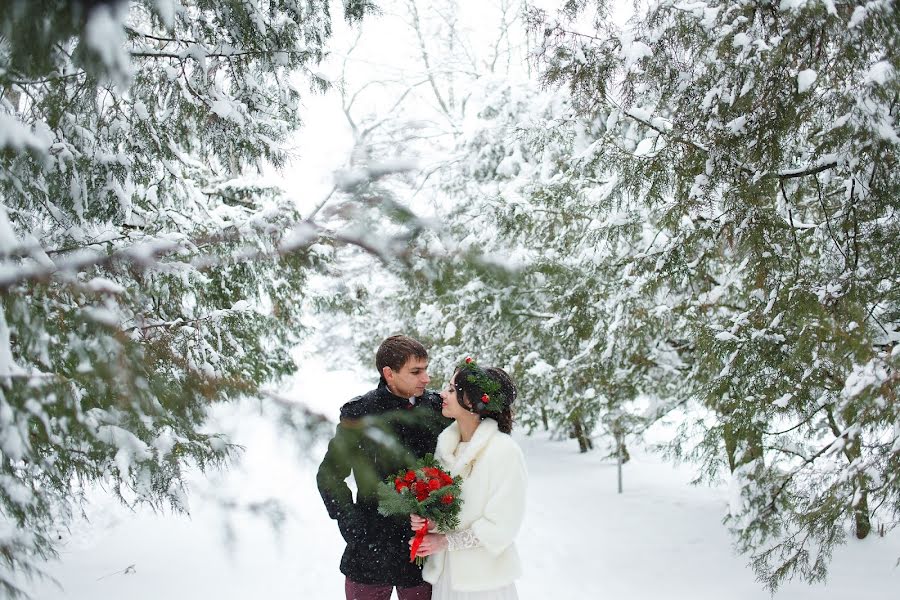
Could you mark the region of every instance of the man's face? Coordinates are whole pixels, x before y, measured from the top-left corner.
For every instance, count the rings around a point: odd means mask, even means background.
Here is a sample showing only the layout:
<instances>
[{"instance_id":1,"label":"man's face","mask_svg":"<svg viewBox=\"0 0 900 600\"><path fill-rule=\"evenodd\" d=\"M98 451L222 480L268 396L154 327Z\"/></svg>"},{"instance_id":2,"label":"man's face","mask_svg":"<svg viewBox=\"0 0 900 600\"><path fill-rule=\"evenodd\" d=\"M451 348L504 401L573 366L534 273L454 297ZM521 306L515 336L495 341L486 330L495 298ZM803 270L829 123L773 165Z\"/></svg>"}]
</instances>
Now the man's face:
<instances>
[{"instance_id":1,"label":"man's face","mask_svg":"<svg viewBox=\"0 0 900 600\"><path fill-rule=\"evenodd\" d=\"M414 396L421 396L430 380L427 370L428 360L412 356L397 372L388 367L383 368L383 373L389 389L397 396L405 398L410 398Z\"/></svg>"}]
</instances>

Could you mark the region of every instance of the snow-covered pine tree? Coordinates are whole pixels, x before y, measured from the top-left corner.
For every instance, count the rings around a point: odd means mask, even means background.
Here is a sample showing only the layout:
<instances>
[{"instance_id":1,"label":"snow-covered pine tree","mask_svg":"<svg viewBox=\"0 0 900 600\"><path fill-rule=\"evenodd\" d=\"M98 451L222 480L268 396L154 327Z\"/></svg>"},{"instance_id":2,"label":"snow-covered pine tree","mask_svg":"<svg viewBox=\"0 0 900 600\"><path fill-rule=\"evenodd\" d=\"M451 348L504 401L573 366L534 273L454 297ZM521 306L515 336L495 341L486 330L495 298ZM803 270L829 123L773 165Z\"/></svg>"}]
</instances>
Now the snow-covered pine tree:
<instances>
[{"instance_id":1,"label":"snow-covered pine tree","mask_svg":"<svg viewBox=\"0 0 900 600\"><path fill-rule=\"evenodd\" d=\"M201 429L207 405L257 393L260 386L294 370L287 350L296 342L306 272L323 262L323 255L308 246L319 236L314 224L301 222L294 205L277 190L255 182L248 174L264 162L280 166L286 158L283 141L299 125L297 72L305 70L313 88L325 85L308 68L322 58L331 27L327 0L233 0L49 1L11 0L0 11L0 449L0 592L18 596L17 578L41 573L41 561L54 555L54 540L78 507L83 488L98 481L126 502L185 510L182 475L185 464L205 467L222 463L234 451L226 439ZM349 19L360 18L368 3L344 2Z\"/></svg>"},{"instance_id":2,"label":"snow-covered pine tree","mask_svg":"<svg viewBox=\"0 0 900 600\"><path fill-rule=\"evenodd\" d=\"M642 301L622 307L634 322L648 321L654 302L669 317L664 334L678 352L684 374L678 394L701 402L707 410L693 413L674 452L700 461L708 478L729 472L734 491L728 523L762 581L773 591L787 578L823 580L833 547L844 541L846 528L863 539L877 522L890 530L900 516L900 404L896 398L900 357L900 269L895 258L900 248L898 144L900 26L895 2L842 3L798 0L779 2L655 2L621 34L608 30L605 3L573 3L557 19L536 13L534 23L545 39L546 81L566 85L581 114L594 122L596 160L616 181L615 198L654 230L654 243L622 265L623 280ZM588 5L597 7L595 33L578 29ZM636 242L640 228L619 230L624 245Z\"/></svg>"},{"instance_id":3,"label":"snow-covered pine tree","mask_svg":"<svg viewBox=\"0 0 900 600\"><path fill-rule=\"evenodd\" d=\"M372 350L385 336L403 330L431 343L433 372L441 376L460 359L457 350L446 344L442 334L452 329L433 301L442 284L433 278L452 264L442 261L458 249L449 252L442 230L453 221L446 218L450 201L443 180L459 176L457 142L485 84L494 77L518 77L525 71L523 44L519 44L523 28L520 0L503 0L490 8L472 6L452 0L398 0L384 3L386 13L405 15L402 19L385 19L398 29L393 42L405 45L404 59L391 58L390 66L383 69L367 50L373 42L366 31L349 48L341 85L341 102L356 143L348 159L347 173L367 169L370 163L418 160L419 170L402 179L387 179L354 191L349 203L344 194L336 194L322 211L342 219L350 211L366 220L372 206L389 204L399 220L414 224L413 235L390 241L403 243L400 261L374 265L371 257L348 256L347 260L361 267L358 277L340 283L357 302L322 303L323 316L332 332L351 317L353 334L360 347L359 359L368 365ZM383 238L393 238L397 230L381 221L367 220L368 228ZM474 255L464 252L450 260L459 270L480 262ZM353 69L358 55L365 55L364 69ZM492 36L488 41L472 33L473 27ZM423 315L433 306L435 320L426 320ZM418 219L422 213L440 215L439 219ZM330 323L336 312L340 322ZM414 317L422 307L422 318Z\"/></svg>"},{"instance_id":4,"label":"snow-covered pine tree","mask_svg":"<svg viewBox=\"0 0 900 600\"><path fill-rule=\"evenodd\" d=\"M480 361L503 364L530 393L523 396L518 420L530 427L540 424L572 434L586 452L591 446L595 424L600 420L611 430L640 428L631 404L651 380L658 390L666 378L650 372L672 364L652 358L661 352L648 327L636 335L608 335L628 327L611 294L620 294L607 283L620 280L615 265L597 259L607 252L600 241L606 230L593 217L609 215L608 203L595 203L599 166L589 160L569 160L590 135L561 94L542 94L529 84L510 84L509 79L522 79L528 68L512 50L528 46L525 32L515 27L515 3L504 3L497 22L498 39L484 53L460 32L466 30L454 3L434 2L441 26L430 36L425 20L414 20L419 48L428 68L422 78L408 77L398 91L398 103L417 94L439 107L431 122L450 121L452 136L427 130L428 156L438 155L409 190L395 188L391 195L404 203L415 201L415 195L431 198L439 219L436 227L411 239L404 264L395 264L395 292L382 302L365 296L363 303L378 303L371 325L355 329L370 332L362 344L367 357L379 337L398 330L397 322L432 347L434 375L444 378L464 353L476 352ZM422 126L405 127L402 118L389 113L371 115L372 127L353 127L371 139L364 155L376 154L386 138L393 150L423 132ZM437 154L435 144L446 149Z\"/></svg>"},{"instance_id":5,"label":"snow-covered pine tree","mask_svg":"<svg viewBox=\"0 0 900 600\"><path fill-rule=\"evenodd\" d=\"M512 256L513 276L504 298L496 302L508 308L499 314L482 314L492 327L503 329L498 338L512 341L518 350L503 350L522 359L519 378L532 393L523 407L526 422L565 427L578 440L582 451L589 449L595 426L599 422L607 432L637 432L668 409L677 397L671 388L679 379L681 363L665 332L670 313L659 309L665 299L644 297L639 291L643 279L630 275L627 266L634 257L652 250L656 242L648 220L621 203L616 178L607 172L594 147L596 137L591 120L581 118L566 95L555 92L539 92L532 87L499 85L480 113L480 122L460 148L464 160L457 180L466 184L456 192L459 197L475 198L475 206L462 209L467 230L480 232L476 237L491 256Z\"/></svg>"}]
</instances>

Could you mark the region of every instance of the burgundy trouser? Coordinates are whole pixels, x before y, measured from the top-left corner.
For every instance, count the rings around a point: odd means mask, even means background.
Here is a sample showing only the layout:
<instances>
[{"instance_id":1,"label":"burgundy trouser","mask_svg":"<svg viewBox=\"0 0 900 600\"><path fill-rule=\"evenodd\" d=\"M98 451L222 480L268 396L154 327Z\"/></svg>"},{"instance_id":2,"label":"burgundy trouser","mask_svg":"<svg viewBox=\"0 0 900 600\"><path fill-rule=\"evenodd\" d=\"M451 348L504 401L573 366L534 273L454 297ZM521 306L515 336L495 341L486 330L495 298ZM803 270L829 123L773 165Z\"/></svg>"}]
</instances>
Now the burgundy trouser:
<instances>
[{"instance_id":1,"label":"burgundy trouser","mask_svg":"<svg viewBox=\"0 0 900 600\"><path fill-rule=\"evenodd\" d=\"M364 584L353 582L348 577L345 581L345 586L346 600L390 600L392 590L394 586L387 584ZM432 586L428 583L424 583L414 587L396 587L399 600L431 600Z\"/></svg>"}]
</instances>

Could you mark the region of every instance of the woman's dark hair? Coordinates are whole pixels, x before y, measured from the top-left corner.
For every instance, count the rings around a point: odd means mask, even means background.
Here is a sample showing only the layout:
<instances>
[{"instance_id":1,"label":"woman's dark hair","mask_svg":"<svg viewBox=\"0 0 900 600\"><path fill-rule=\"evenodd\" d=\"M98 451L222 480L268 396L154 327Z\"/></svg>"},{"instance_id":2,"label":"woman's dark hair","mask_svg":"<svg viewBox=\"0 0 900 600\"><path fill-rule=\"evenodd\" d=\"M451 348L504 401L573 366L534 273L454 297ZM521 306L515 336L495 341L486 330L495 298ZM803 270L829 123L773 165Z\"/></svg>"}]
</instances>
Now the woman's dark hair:
<instances>
[{"instance_id":1,"label":"woman's dark hair","mask_svg":"<svg viewBox=\"0 0 900 600\"><path fill-rule=\"evenodd\" d=\"M467 377L467 372L475 373L475 369L464 365L457 370L452 379L458 390L462 391L460 404L468 410L477 414L482 418L491 418L497 421L499 431L506 433L511 433L514 420L513 405L517 396L517 390L509 375L503 369L496 367L490 367L482 369L476 367L488 377L500 385L500 391L504 399L503 408L500 412L490 411L480 411L473 405L471 399L480 397L486 392L479 385Z\"/></svg>"}]
</instances>

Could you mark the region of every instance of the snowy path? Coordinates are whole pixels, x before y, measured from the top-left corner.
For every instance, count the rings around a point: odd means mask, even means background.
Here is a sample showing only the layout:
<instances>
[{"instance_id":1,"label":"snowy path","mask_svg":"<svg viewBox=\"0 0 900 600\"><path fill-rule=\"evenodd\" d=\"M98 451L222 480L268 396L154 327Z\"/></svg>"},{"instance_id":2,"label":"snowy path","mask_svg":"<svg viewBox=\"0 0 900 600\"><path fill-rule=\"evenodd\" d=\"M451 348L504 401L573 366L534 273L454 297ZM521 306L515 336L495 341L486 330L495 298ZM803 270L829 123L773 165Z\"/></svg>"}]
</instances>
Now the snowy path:
<instances>
[{"instance_id":1,"label":"snowy path","mask_svg":"<svg viewBox=\"0 0 900 600\"><path fill-rule=\"evenodd\" d=\"M337 570L342 544L336 527L327 517L314 487L315 466L324 448L316 448L311 459L299 460L296 445L278 435L270 421L258 415L258 408L249 403L222 416L222 422L235 428L235 439L248 448L242 465L204 488L232 494L245 503L275 497L288 504L292 512L275 537L265 522L240 514L231 518L208 497L192 497L192 519L143 513L133 515L105 500L91 511L93 525L81 524L71 535L60 563L51 565L50 572L64 585L64 592L43 584L34 589L36 599L111 600L206 599L233 600L249 598L320 600L343 598L343 582ZM554 442L541 435L531 438L518 436L527 456L531 476L528 514L519 545L527 571L519 586L521 600L626 598L632 600L688 599L769 600L741 559L732 554L729 539L720 522L725 504L725 491L688 486L689 474L637 452L625 472L625 494L616 494L615 465L596 454L580 455L572 442ZM900 535L853 543L837 551L827 586L787 585L775 598L779 600L897 600L900 596L900 568L893 567L900 552ZM230 522L236 543L225 543L226 524ZM132 564L134 573L124 573Z\"/></svg>"}]
</instances>

